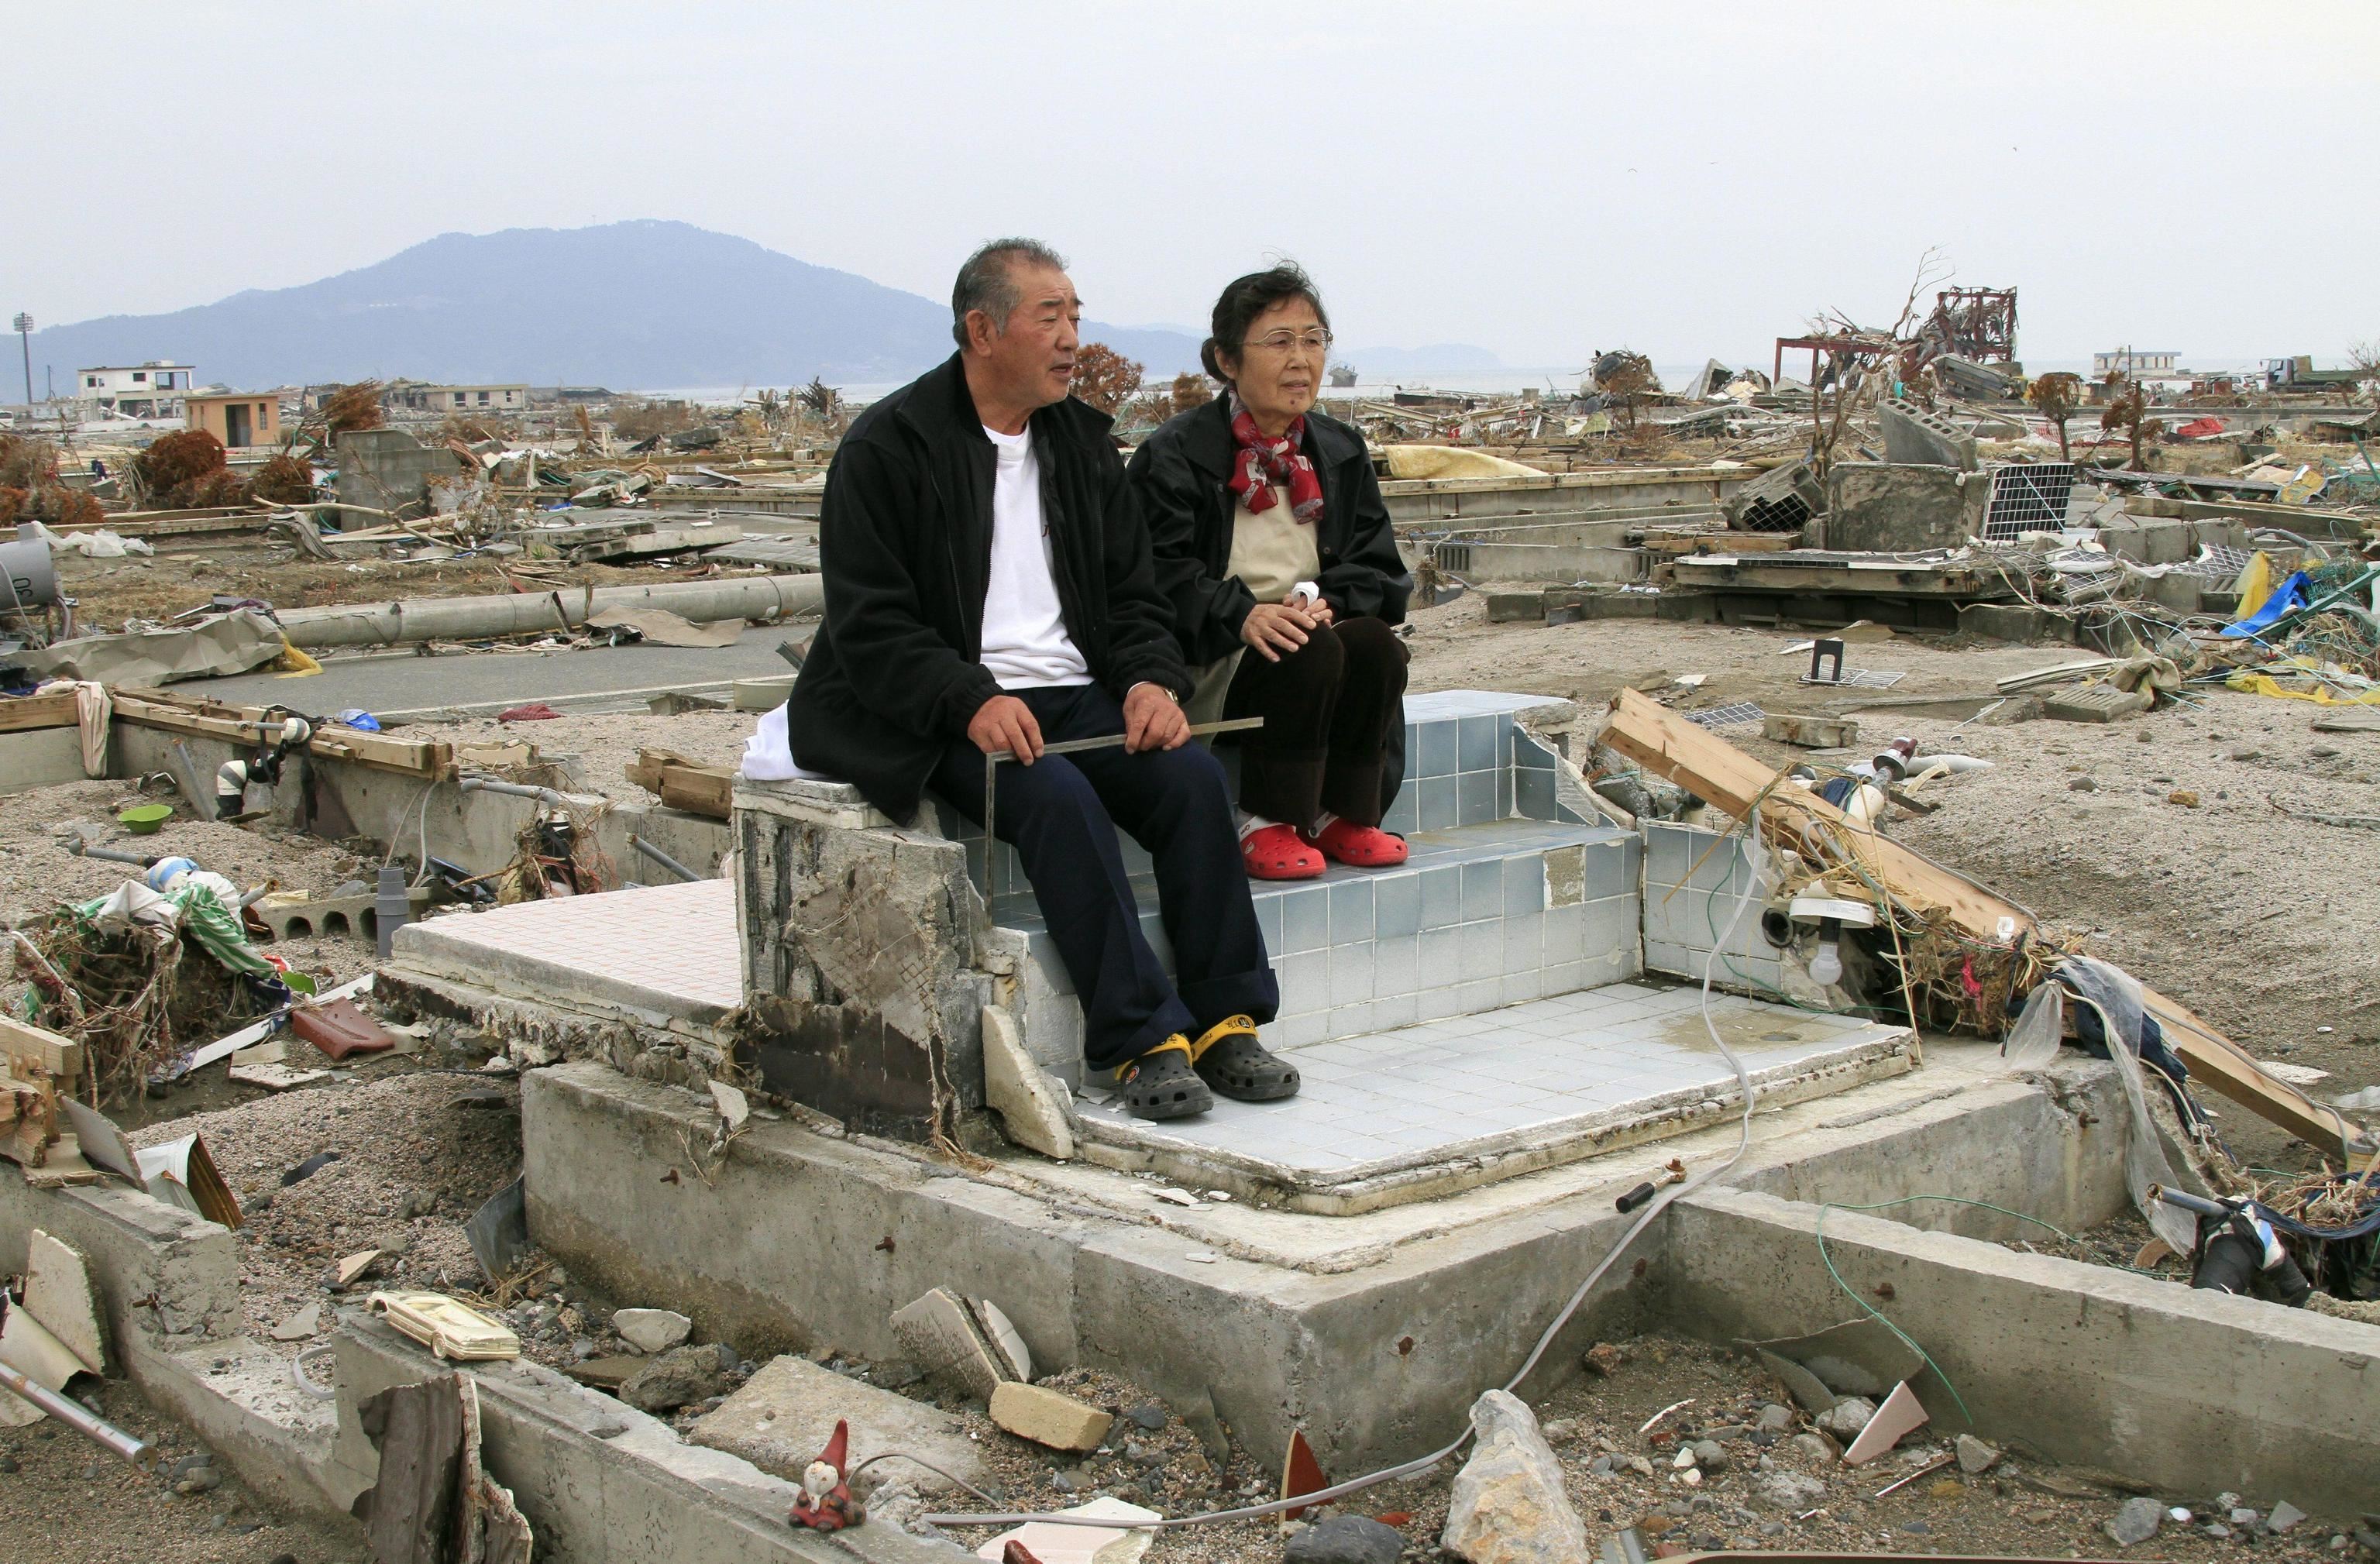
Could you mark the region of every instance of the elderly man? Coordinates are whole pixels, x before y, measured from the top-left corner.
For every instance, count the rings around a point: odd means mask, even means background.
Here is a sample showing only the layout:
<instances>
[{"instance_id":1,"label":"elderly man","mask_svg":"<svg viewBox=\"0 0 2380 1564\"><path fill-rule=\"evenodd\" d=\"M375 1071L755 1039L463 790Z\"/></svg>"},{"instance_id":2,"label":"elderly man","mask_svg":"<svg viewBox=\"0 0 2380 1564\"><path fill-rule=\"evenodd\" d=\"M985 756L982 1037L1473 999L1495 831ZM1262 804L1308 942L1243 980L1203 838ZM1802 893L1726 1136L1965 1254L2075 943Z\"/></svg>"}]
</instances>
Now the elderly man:
<instances>
[{"instance_id":1,"label":"elderly man","mask_svg":"<svg viewBox=\"0 0 2380 1564\"><path fill-rule=\"evenodd\" d=\"M867 408L844 437L829 472L820 519L826 617L786 707L791 752L802 767L849 779L886 814L909 819L928 786L980 823L986 754L1014 755L998 777L993 835L1014 845L1085 1012L1087 1063L1115 1075L1132 1112L1169 1120L1207 1111L1215 1091L1246 1101L1294 1094L1298 1073L1257 1043L1256 1025L1275 1014L1279 995L1254 915L1222 769L1189 734L1179 701L1191 688L1153 573L1149 544L1103 415L1070 396L1081 307L1061 259L1041 243L1012 238L985 246L961 268L952 299L957 353L946 363ZM1114 833L1119 824L1150 852L1178 976L1171 981L1145 938ZM1121 734L1121 745L1048 756L1049 743Z\"/></svg>"}]
</instances>

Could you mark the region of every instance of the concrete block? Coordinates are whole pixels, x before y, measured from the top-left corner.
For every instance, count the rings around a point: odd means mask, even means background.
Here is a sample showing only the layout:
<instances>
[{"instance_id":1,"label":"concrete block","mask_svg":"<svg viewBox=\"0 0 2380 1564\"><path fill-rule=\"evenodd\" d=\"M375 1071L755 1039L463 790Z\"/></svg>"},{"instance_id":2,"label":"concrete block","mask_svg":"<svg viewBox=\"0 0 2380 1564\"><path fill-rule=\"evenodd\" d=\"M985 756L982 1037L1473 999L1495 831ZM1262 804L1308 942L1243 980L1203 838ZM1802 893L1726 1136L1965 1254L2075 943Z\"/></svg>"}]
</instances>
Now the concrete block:
<instances>
[{"instance_id":1,"label":"concrete block","mask_svg":"<svg viewBox=\"0 0 2380 1564\"><path fill-rule=\"evenodd\" d=\"M735 680L732 686L735 709L740 711L767 711L783 704L789 694L794 681L794 675L790 674Z\"/></svg>"},{"instance_id":2,"label":"concrete block","mask_svg":"<svg viewBox=\"0 0 2380 1564\"><path fill-rule=\"evenodd\" d=\"M1650 592L1582 591L1561 595L1564 606L1574 609L1579 617L1585 619L1655 619L1663 594Z\"/></svg>"},{"instance_id":3,"label":"concrete block","mask_svg":"<svg viewBox=\"0 0 2380 1564\"><path fill-rule=\"evenodd\" d=\"M1971 473L1977 468L1977 445L1973 435L1912 403L1889 398L1878 405L1877 415L1888 464L1942 466Z\"/></svg>"},{"instance_id":4,"label":"concrete block","mask_svg":"<svg viewBox=\"0 0 2380 1564\"><path fill-rule=\"evenodd\" d=\"M1763 717L1763 732L1765 738L1811 748L1837 748L1857 746L1860 728L1855 719L1770 712Z\"/></svg>"},{"instance_id":5,"label":"concrete block","mask_svg":"<svg viewBox=\"0 0 2380 1564\"><path fill-rule=\"evenodd\" d=\"M83 1254L58 1239L36 1228L30 1235L30 1262L22 1307L49 1329L91 1373L105 1373L106 1358L98 1307Z\"/></svg>"},{"instance_id":6,"label":"concrete block","mask_svg":"<svg viewBox=\"0 0 2380 1564\"><path fill-rule=\"evenodd\" d=\"M1546 611L1546 600L1542 592L1528 592L1485 593L1486 615L1490 623L1506 623L1543 621Z\"/></svg>"},{"instance_id":7,"label":"concrete block","mask_svg":"<svg viewBox=\"0 0 2380 1564\"><path fill-rule=\"evenodd\" d=\"M1799 459L1775 467L1744 484L1724 509L1731 526L1751 531L1782 533L1798 531L1826 506L1827 497L1808 461Z\"/></svg>"},{"instance_id":8,"label":"concrete block","mask_svg":"<svg viewBox=\"0 0 2380 1564\"><path fill-rule=\"evenodd\" d=\"M1050 1388L1013 1381L998 1385L989 1400L990 1419L1005 1431L1049 1448L1079 1453L1096 1449L1112 1424L1111 1414Z\"/></svg>"},{"instance_id":9,"label":"concrete block","mask_svg":"<svg viewBox=\"0 0 2380 1564\"><path fill-rule=\"evenodd\" d=\"M1012 1371L1001 1360L982 1326L962 1298L943 1288L936 1288L892 1314L890 1326L910 1361L929 1376L947 1382L989 1403Z\"/></svg>"},{"instance_id":10,"label":"concrete block","mask_svg":"<svg viewBox=\"0 0 2380 1564\"><path fill-rule=\"evenodd\" d=\"M2147 689L2126 691L2110 685L2091 685L2044 695L2043 715L2055 720L2082 722L2108 723L2149 710L2154 698Z\"/></svg>"},{"instance_id":11,"label":"concrete block","mask_svg":"<svg viewBox=\"0 0 2380 1564\"><path fill-rule=\"evenodd\" d=\"M2184 520L2156 516L2135 516L2133 526L2102 527L2099 540L2111 554L2143 564L2166 564L2181 563L2195 556L2197 538L2192 524Z\"/></svg>"},{"instance_id":12,"label":"concrete block","mask_svg":"<svg viewBox=\"0 0 2380 1564\"><path fill-rule=\"evenodd\" d=\"M460 469L456 457L442 446L426 446L403 429L386 428L341 433L336 440L336 496L352 503L389 510L407 503L427 501L430 479L455 476Z\"/></svg>"},{"instance_id":13,"label":"concrete block","mask_svg":"<svg viewBox=\"0 0 2380 1564\"><path fill-rule=\"evenodd\" d=\"M773 1358L717 1408L698 1419L686 1437L696 1445L742 1457L762 1471L795 1482L824 1449L839 1419L849 1424L851 1461L857 1463L887 1450L913 1453L962 1481L982 1487L991 1478L978 1446L968 1438L964 1424L932 1406L818 1366L795 1355ZM939 1493L955 1488L951 1480L913 1461L885 1461L871 1469L862 1480L868 1487L896 1476L919 1492Z\"/></svg>"},{"instance_id":14,"label":"concrete block","mask_svg":"<svg viewBox=\"0 0 2380 1564\"><path fill-rule=\"evenodd\" d=\"M1648 600L1654 604L1654 617L1659 621L1706 624L1718 622L1720 616L1718 595L1706 592L1667 590ZM1633 615L1614 615L1618 617L1630 617Z\"/></svg>"},{"instance_id":15,"label":"concrete block","mask_svg":"<svg viewBox=\"0 0 2380 1564\"><path fill-rule=\"evenodd\" d=\"M1985 492L1982 484L1968 485L1956 467L1839 462L1829 471L1827 494L1826 545L1830 550L1856 552L1900 552L1961 546L1974 536L1979 527Z\"/></svg>"},{"instance_id":16,"label":"concrete block","mask_svg":"<svg viewBox=\"0 0 2380 1564\"><path fill-rule=\"evenodd\" d=\"M986 1103L999 1115L1010 1140L1059 1161L1071 1158L1075 1154L1069 1115L1061 1095L1064 1088L1044 1073L1025 1045L1013 1017L1002 1007L986 1007L982 1023Z\"/></svg>"},{"instance_id":17,"label":"concrete block","mask_svg":"<svg viewBox=\"0 0 2380 1564\"><path fill-rule=\"evenodd\" d=\"M483 1461L492 1478L508 1488L535 1530L540 1558L601 1559L615 1564L808 1564L835 1556L838 1548L784 1522L798 1487L731 1453L682 1441L669 1425L524 1360L473 1367L481 1417ZM352 1408L391 1385L417 1383L452 1369L374 1319L349 1319L335 1339L340 1386L339 1466L349 1498L374 1481L379 1462ZM855 1530L839 1548L879 1564L948 1564L950 1547L881 1525Z\"/></svg>"},{"instance_id":18,"label":"concrete block","mask_svg":"<svg viewBox=\"0 0 2380 1564\"><path fill-rule=\"evenodd\" d=\"M1958 606L1960 632L2022 644L2031 644L2046 640L2071 640L2066 621L2028 604L1971 603Z\"/></svg>"},{"instance_id":19,"label":"concrete block","mask_svg":"<svg viewBox=\"0 0 2380 1564\"><path fill-rule=\"evenodd\" d=\"M66 726L0 734L0 795L43 786L85 780L78 727Z\"/></svg>"}]
</instances>

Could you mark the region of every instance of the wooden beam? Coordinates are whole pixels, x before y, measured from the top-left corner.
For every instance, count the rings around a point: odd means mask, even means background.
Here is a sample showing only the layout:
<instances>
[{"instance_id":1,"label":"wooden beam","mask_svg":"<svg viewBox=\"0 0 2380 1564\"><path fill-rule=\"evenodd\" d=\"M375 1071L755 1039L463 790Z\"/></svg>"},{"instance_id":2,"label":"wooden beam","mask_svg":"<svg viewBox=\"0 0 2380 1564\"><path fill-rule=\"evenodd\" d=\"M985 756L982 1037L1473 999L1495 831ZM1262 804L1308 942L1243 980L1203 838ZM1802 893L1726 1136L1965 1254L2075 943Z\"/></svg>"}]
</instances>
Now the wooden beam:
<instances>
[{"instance_id":1,"label":"wooden beam","mask_svg":"<svg viewBox=\"0 0 2380 1564\"><path fill-rule=\"evenodd\" d=\"M2043 932L2024 910L1931 863L1888 838L1858 825L1811 792L1782 782L1781 774L1635 690L1621 690L1601 741L1650 773L1676 783L1714 807L1742 820L1758 805L1766 830L1798 847L1815 836L1854 844L1870 871L1904 902L1921 911L1939 910L1973 939L2008 945L2021 933L2038 939ZM2168 1045L2183 1059L2197 1080L2321 1151L2339 1146L2343 1120L2289 1085L2259 1072L2247 1052L2179 1002L2143 986L2147 1009L2157 1016ZM1813 847L1810 857L1827 863L1836 855Z\"/></svg>"},{"instance_id":2,"label":"wooden beam","mask_svg":"<svg viewBox=\"0 0 2380 1564\"><path fill-rule=\"evenodd\" d=\"M0 701L0 733L6 733L76 725L79 720L75 694L70 690Z\"/></svg>"},{"instance_id":3,"label":"wooden beam","mask_svg":"<svg viewBox=\"0 0 2380 1564\"><path fill-rule=\"evenodd\" d=\"M83 1045L77 1041L0 1014L0 1051L10 1062L22 1064L73 1090L80 1079L83 1059Z\"/></svg>"},{"instance_id":4,"label":"wooden beam","mask_svg":"<svg viewBox=\"0 0 2380 1564\"><path fill-rule=\"evenodd\" d=\"M258 744L261 731L252 724L267 720L263 707L240 708L158 697L152 691L137 694L119 691L114 697L115 720L190 736L216 738L248 746ZM416 776L437 777L452 766L452 746L442 741L408 739L329 724L317 729L307 748L311 754Z\"/></svg>"},{"instance_id":5,"label":"wooden beam","mask_svg":"<svg viewBox=\"0 0 2380 1564\"><path fill-rule=\"evenodd\" d=\"M666 806L721 819L732 818L733 767L698 762L671 750L647 746L624 769L628 781L658 795Z\"/></svg>"}]
</instances>

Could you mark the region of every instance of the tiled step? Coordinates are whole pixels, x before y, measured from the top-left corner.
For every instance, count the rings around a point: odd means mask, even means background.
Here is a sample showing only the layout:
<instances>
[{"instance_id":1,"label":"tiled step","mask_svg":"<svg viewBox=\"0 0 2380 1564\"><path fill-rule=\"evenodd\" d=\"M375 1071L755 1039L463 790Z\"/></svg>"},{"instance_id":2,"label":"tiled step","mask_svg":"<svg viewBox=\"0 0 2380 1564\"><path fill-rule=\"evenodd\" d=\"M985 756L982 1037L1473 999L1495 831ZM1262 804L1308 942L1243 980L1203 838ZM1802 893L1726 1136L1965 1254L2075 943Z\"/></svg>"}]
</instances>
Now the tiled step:
<instances>
[{"instance_id":1,"label":"tiled step","mask_svg":"<svg viewBox=\"0 0 2380 1564\"><path fill-rule=\"evenodd\" d=\"M1321 1213L1344 1213L1443 1193L1718 1121L1742 1107L1738 1081L1706 1033L1700 989L1624 981L1437 1022L1283 1049L1304 1076L1299 1096L1275 1103L1220 1101L1198 1118L1157 1124L1133 1118L1101 1085L1073 1104L1079 1148L1094 1158ZM1715 993L1710 1018L1743 1060L1765 1106L1800 1100L1912 1068L1909 1029Z\"/></svg>"},{"instance_id":2,"label":"tiled step","mask_svg":"<svg viewBox=\"0 0 2380 1564\"><path fill-rule=\"evenodd\" d=\"M1474 1012L1626 979L1642 972L1637 836L1609 826L1508 820L1412 836L1409 863L1390 871L1333 867L1318 880L1250 883L1257 917L1281 988L1281 1012L1263 1033L1269 1047L1298 1046ZM1079 1021L1045 999L1073 994L1054 945L1029 897L1021 893L996 905L993 922L1026 935L1036 980L1026 984L1027 1048L1071 1083L1079 1077ZM1160 955L1172 964L1151 883L1140 879L1144 927Z\"/></svg>"},{"instance_id":3,"label":"tiled step","mask_svg":"<svg viewBox=\"0 0 2380 1564\"><path fill-rule=\"evenodd\" d=\"M1583 817L1561 806L1556 796L1554 755L1519 727L1516 713L1560 703L1548 697L1475 691L1440 691L1407 697L1404 784L1381 824L1389 830L1407 836L1513 819L1582 822ZM945 837L968 843L970 873L979 887L984 883L982 831L937 799L938 822ZM1012 848L997 847L999 883L1003 891L1021 888L1025 882ZM1142 877L1151 867L1144 851L1126 836L1120 843L1128 873ZM1217 750L1236 789L1239 758L1237 747L1224 743Z\"/></svg>"}]
</instances>

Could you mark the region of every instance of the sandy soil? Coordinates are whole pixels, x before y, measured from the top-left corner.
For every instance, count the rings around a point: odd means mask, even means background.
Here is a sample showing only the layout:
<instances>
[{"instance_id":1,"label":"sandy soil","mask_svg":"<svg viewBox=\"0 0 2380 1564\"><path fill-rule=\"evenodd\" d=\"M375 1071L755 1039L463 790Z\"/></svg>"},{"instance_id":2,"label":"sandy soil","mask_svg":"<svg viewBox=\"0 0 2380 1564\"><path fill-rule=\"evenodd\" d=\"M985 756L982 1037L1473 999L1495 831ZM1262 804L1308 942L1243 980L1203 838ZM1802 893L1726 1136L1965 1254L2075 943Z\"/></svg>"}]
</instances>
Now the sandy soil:
<instances>
[{"instance_id":1,"label":"sandy soil","mask_svg":"<svg viewBox=\"0 0 2380 1564\"><path fill-rule=\"evenodd\" d=\"M512 1078L462 1069L425 1068L395 1058L341 1073L331 1084L249 1100L131 1134L138 1145L199 1131L247 1217L237 1232L244 1324L259 1340L310 1303L323 1303L322 1335L330 1328L332 1267L342 1257L377 1248L382 1256L344 1299L355 1303L374 1286L409 1285L453 1292L475 1292L484 1282L462 1231L465 1221L519 1172L518 1090ZM299 1165L322 1153L336 1158L292 1184L282 1181Z\"/></svg>"},{"instance_id":2,"label":"sandy soil","mask_svg":"<svg viewBox=\"0 0 2380 1564\"><path fill-rule=\"evenodd\" d=\"M156 1412L127 1381L84 1378L73 1388L95 1400L106 1419L157 1444L159 1471L145 1475L51 1419L24 1428L0 1429L0 1555L16 1564L46 1559L99 1564L345 1564L370 1557L358 1525L283 1513L248 1490L228 1467L208 1460L206 1447ZM185 1464L195 1461L217 1481L210 1487ZM200 1491L177 1492L179 1482Z\"/></svg>"},{"instance_id":3,"label":"sandy soil","mask_svg":"<svg viewBox=\"0 0 2380 1564\"><path fill-rule=\"evenodd\" d=\"M664 716L642 712L562 716L557 719L504 723L487 716L446 721L417 721L405 728L454 744L524 739L538 746L540 759L562 766L574 787L619 798L650 798L650 794L625 779L625 768L642 747L671 749L702 763L736 764L757 721L757 713L724 710L697 710Z\"/></svg>"}]
</instances>

